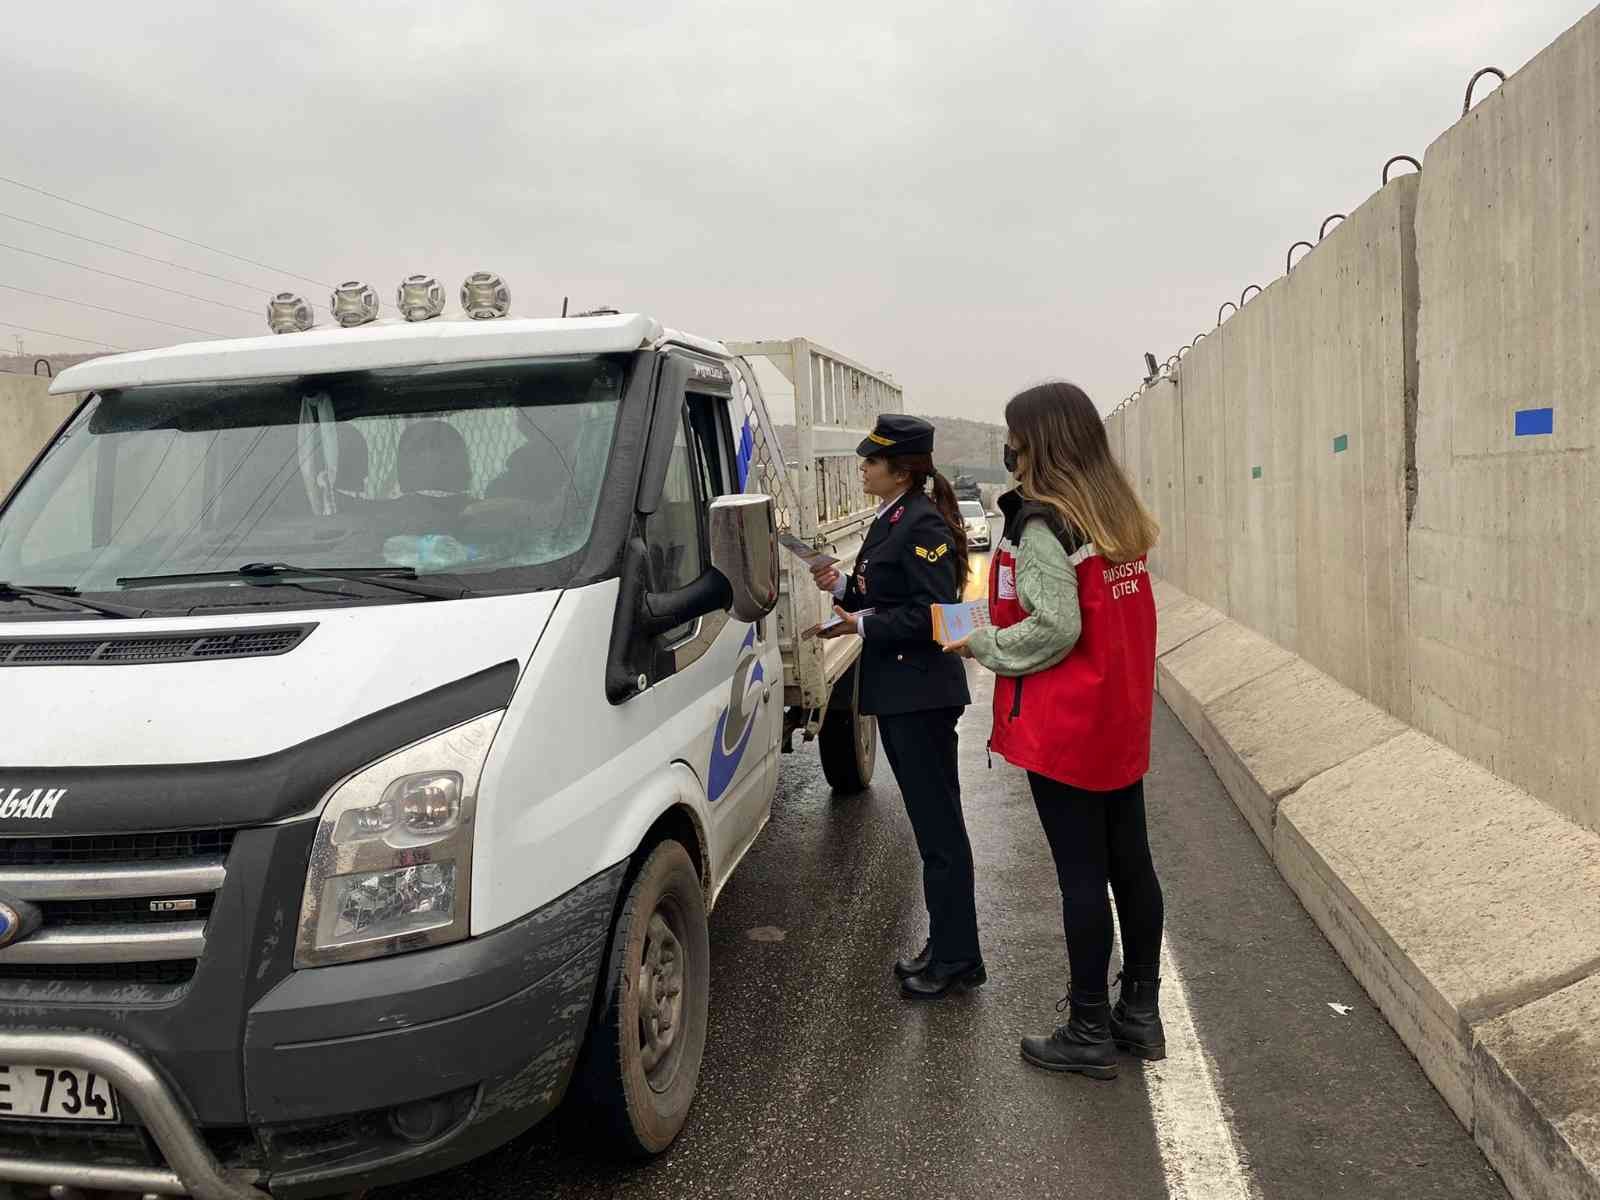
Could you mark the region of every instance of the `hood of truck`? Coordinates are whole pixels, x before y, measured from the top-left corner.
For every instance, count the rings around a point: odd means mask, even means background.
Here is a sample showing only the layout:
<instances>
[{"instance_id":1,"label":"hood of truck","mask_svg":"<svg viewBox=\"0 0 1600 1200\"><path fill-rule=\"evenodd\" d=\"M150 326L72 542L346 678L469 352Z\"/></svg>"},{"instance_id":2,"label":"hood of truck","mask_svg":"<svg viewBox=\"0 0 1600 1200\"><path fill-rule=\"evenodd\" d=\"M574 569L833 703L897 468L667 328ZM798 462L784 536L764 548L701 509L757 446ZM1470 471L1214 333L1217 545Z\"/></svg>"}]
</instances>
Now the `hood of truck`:
<instances>
[{"instance_id":1,"label":"hood of truck","mask_svg":"<svg viewBox=\"0 0 1600 1200\"><path fill-rule=\"evenodd\" d=\"M506 705L559 600L559 592L488 598L207 617L0 624L0 639L108 639L164 633L176 635L312 626L288 652L216 660L70 665L0 666L0 836L18 836L243 826L280 820L313 810L332 786L363 766L427 736Z\"/></svg>"},{"instance_id":2,"label":"hood of truck","mask_svg":"<svg viewBox=\"0 0 1600 1200\"><path fill-rule=\"evenodd\" d=\"M0 622L0 639L81 639L311 626L310 632L287 653L204 661L0 667L0 784L18 768L145 766L236 762L282 752L504 663L514 663L520 675L557 602L559 592L543 592L502 597L256 613L124 621Z\"/></svg>"}]
</instances>

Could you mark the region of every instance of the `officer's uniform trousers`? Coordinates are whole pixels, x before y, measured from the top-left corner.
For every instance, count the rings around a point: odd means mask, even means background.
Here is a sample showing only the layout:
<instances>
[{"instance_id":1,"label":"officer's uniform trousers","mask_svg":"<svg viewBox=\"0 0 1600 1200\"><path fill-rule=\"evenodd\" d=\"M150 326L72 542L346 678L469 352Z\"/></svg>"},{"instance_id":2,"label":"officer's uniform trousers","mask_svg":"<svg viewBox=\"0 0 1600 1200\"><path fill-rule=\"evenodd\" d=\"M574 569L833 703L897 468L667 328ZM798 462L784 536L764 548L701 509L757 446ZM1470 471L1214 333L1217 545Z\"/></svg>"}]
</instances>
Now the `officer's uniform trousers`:
<instances>
[{"instance_id":1,"label":"officer's uniform trousers","mask_svg":"<svg viewBox=\"0 0 1600 1200\"><path fill-rule=\"evenodd\" d=\"M921 855L932 958L945 963L980 959L973 858L961 806L956 723L970 699L963 663L933 641L930 605L958 600L959 569L950 529L928 496L912 492L885 510L870 529L840 603L850 612L868 608L860 665L860 701L862 712L878 717L880 737L902 795Z\"/></svg>"}]
</instances>

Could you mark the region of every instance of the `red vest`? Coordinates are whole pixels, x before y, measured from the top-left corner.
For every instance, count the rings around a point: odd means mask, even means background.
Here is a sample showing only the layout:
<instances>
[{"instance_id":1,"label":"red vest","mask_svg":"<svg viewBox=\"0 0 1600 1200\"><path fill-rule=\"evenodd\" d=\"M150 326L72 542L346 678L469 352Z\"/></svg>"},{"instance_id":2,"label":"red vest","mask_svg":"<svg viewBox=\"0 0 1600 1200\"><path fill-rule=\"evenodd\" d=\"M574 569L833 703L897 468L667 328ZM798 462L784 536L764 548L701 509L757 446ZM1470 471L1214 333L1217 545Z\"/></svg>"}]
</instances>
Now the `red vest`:
<instances>
[{"instance_id":1,"label":"red vest","mask_svg":"<svg viewBox=\"0 0 1600 1200\"><path fill-rule=\"evenodd\" d=\"M1115 565L1073 532L1062 533L1055 511L1008 496L1006 532L993 557L990 574L990 617L997 629L1014 625L1028 615L1016 596L1016 553L1023 526L1032 517L1044 517L1057 531L1076 569L1082 629L1078 640L1062 663L1021 678L997 677L994 695L994 723L991 747L1016 766L1084 790L1110 791L1130 786L1148 771L1154 686L1156 614L1145 558Z\"/></svg>"}]
</instances>

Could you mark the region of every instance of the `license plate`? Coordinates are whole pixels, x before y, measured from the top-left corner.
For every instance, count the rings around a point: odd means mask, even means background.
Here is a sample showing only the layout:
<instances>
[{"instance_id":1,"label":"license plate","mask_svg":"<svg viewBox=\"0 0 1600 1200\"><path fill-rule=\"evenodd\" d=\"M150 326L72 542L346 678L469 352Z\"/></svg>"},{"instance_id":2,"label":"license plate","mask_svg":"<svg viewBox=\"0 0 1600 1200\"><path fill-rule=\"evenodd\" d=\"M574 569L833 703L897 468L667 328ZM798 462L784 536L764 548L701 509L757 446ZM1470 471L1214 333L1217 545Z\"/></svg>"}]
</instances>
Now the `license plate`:
<instances>
[{"instance_id":1,"label":"license plate","mask_svg":"<svg viewBox=\"0 0 1600 1200\"><path fill-rule=\"evenodd\" d=\"M63 1068L31 1064L0 1065L0 1117L107 1122L116 1122L119 1118L117 1097L109 1082L97 1074L75 1068Z\"/></svg>"}]
</instances>

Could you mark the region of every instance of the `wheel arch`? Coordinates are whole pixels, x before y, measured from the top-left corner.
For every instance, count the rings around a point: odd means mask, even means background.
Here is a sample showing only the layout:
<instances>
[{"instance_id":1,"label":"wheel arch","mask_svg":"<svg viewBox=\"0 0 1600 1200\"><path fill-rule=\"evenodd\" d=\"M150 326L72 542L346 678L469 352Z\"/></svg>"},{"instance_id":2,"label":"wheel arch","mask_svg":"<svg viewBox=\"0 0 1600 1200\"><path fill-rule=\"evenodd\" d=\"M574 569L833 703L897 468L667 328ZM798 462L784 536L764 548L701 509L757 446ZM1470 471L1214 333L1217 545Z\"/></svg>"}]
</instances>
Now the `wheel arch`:
<instances>
[{"instance_id":1,"label":"wheel arch","mask_svg":"<svg viewBox=\"0 0 1600 1200\"><path fill-rule=\"evenodd\" d=\"M665 840L676 840L683 844L699 876L709 911L712 897L711 844L704 815L695 805L703 802L698 779L685 763L675 762L640 788L640 798L650 796L653 803L641 803L636 811L647 815L632 827L641 831L628 839L634 847L624 855L628 865L613 902L613 910L602 962L607 965L599 972L589 1024L592 1028L615 981L611 966L617 922L632 886L650 853Z\"/></svg>"}]
</instances>

